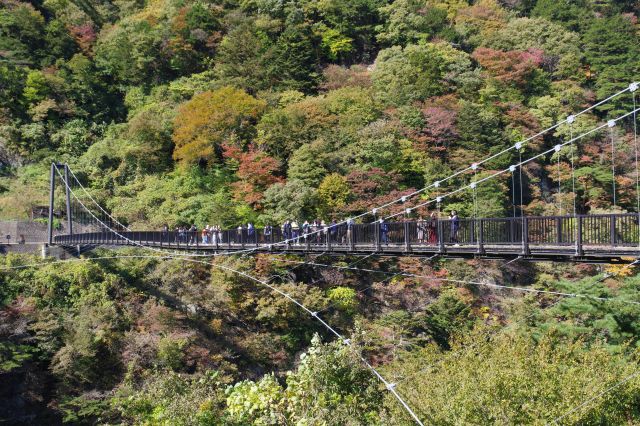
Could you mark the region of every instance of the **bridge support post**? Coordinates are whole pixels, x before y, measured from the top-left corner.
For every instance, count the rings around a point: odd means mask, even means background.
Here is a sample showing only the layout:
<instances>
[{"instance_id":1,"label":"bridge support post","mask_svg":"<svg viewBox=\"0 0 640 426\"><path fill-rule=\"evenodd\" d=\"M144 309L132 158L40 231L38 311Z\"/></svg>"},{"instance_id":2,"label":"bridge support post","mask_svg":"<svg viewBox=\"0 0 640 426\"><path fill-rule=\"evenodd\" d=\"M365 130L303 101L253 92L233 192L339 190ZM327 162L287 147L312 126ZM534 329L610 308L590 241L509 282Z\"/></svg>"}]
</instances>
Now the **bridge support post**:
<instances>
[{"instance_id":1,"label":"bridge support post","mask_svg":"<svg viewBox=\"0 0 640 426\"><path fill-rule=\"evenodd\" d=\"M559 246L562 242L562 217L557 217L555 218L556 224L556 241Z\"/></svg>"},{"instance_id":2,"label":"bridge support post","mask_svg":"<svg viewBox=\"0 0 640 426\"><path fill-rule=\"evenodd\" d=\"M331 241L329 229L326 226L323 230L324 234L325 232L326 244L326 251L330 252L331 250Z\"/></svg>"},{"instance_id":3,"label":"bridge support post","mask_svg":"<svg viewBox=\"0 0 640 426\"><path fill-rule=\"evenodd\" d=\"M71 195L69 175L69 168L67 164L65 164L64 167L65 191L66 197L67 234L69 235L73 235L72 215L71 204Z\"/></svg>"},{"instance_id":4,"label":"bridge support post","mask_svg":"<svg viewBox=\"0 0 640 426\"><path fill-rule=\"evenodd\" d=\"M526 256L530 255L529 241L528 232L528 220L526 216L521 216L523 222L522 225L522 255Z\"/></svg>"},{"instance_id":5,"label":"bridge support post","mask_svg":"<svg viewBox=\"0 0 640 426\"><path fill-rule=\"evenodd\" d=\"M615 215L610 215L610 236L611 246L615 246L616 244L616 233L615 235L616 227L616 219Z\"/></svg>"},{"instance_id":6,"label":"bridge support post","mask_svg":"<svg viewBox=\"0 0 640 426\"><path fill-rule=\"evenodd\" d=\"M581 216L577 216L576 218L577 222L576 227L577 225L576 236L576 256L584 256L583 243L582 231L583 227L583 217Z\"/></svg>"},{"instance_id":7,"label":"bridge support post","mask_svg":"<svg viewBox=\"0 0 640 426\"><path fill-rule=\"evenodd\" d=\"M469 242L470 244L477 243L476 232L476 220L477 219L473 218L469 221Z\"/></svg>"},{"instance_id":8,"label":"bridge support post","mask_svg":"<svg viewBox=\"0 0 640 426\"><path fill-rule=\"evenodd\" d=\"M515 224L516 226L515 215L513 219L512 217L509 221L510 225L509 227L510 237L510 241L513 245L517 240L516 237Z\"/></svg>"},{"instance_id":9,"label":"bridge support post","mask_svg":"<svg viewBox=\"0 0 640 426\"><path fill-rule=\"evenodd\" d=\"M379 221L375 221L374 225L375 243L375 248L377 252L381 252L381 238L380 227L380 223Z\"/></svg>"},{"instance_id":10,"label":"bridge support post","mask_svg":"<svg viewBox=\"0 0 640 426\"><path fill-rule=\"evenodd\" d=\"M478 254L482 254L481 255L485 253L484 244L484 223L483 219L478 219Z\"/></svg>"},{"instance_id":11,"label":"bridge support post","mask_svg":"<svg viewBox=\"0 0 640 426\"><path fill-rule=\"evenodd\" d=\"M354 235L356 227L355 224L351 224L347 224L348 229L348 233L349 239L348 243L349 245L349 251L353 251L355 250L354 239Z\"/></svg>"},{"instance_id":12,"label":"bridge support post","mask_svg":"<svg viewBox=\"0 0 640 426\"><path fill-rule=\"evenodd\" d=\"M409 226L409 222L404 222L403 225L404 225L403 230L404 228L404 248L407 253L411 251L410 236L409 230L410 230Z\"/></svg>"},{"instance_id":13,"label":"bridge support post","mask_svg":"<svg viewBox=\"0 0 640 426\"><path fill-rule=\"evenodd\" d=\"M437 224L438 242L439 248L438 253L443 254L446 252L444 238L444 231L443 220L439 219L438 218Z\"/></svg>"},{"instance_id":14,"label":"bridge support post","mask_svg":"<svg viewBox=\"0 0 640 426\"><path fill-rule=\"evenodd\" d=\"M49 199L48 232L48 238L47 240L49 245L53 245L53 230L54 208L55 186L55 181L56 167L55 163L52 162L50 172L50 194Z\"/></svg>"}]
</instances>

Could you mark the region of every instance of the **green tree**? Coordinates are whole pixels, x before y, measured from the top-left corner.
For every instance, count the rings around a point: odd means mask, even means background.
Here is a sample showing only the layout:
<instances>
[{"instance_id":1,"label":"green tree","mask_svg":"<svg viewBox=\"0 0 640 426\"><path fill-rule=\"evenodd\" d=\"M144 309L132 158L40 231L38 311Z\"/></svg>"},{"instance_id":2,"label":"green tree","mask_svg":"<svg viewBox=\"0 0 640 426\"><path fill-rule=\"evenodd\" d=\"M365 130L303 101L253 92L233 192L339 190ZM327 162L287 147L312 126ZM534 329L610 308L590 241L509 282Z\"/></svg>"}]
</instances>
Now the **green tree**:
<instances>
[{"instance_id":1,"label":"green tree","mask_svg":"<svg viewBox=\"0 0 640 426\"><path fill-rule=\"evenodd\" d=\"M19 117L24 114L23 98L22 97L24 92L26 76L25 71L21 68L16 67L10 64L0 64L0 102L11 114Z\"/></svg>"},{"instance_id":2,"label":"green tree","mask_svg":"<svg viewBox=\"0 0 640 426\"><path fill-rule=\"evenodd\" d=\"M224 388L224 379L218 372L212 371L202 374L190 375L180 374L169 371L149 372L138 384L128 380L120 386L110 401L111 406L126 420L137 424L146 423L157 424L170 423L176 425L214 425L225 420L226 414L219 408L225 401Z\"/></svg>"},{"instance_id":3,"label":"green tree","mask_svg":"<svg viewBox=\"0 0 640 426\"><path fill-rule=\"evenodd\" d=\"M308 25L289 25L277 39L274 46L273 56L265 66L268 66L268 73L269 89L282 90L298 90L308 93L314 90L319 80L319 70L318 55L316 51L317 42L313 33Z\"/></svg>"},{"instance_id":4,"label":"green tree","mask_svg":"<svg viewBox=\"0 0 640 426\"><path fill-rule=\"evenodd\" d=\"M313 217L317 200L316 190L308 186L304 182L297 180L289 180L285 184L281 183L274 184L265 191L263 200L264 208L262 219L263 223L278 224L282 223L286 220L302 220L305 218Z\"/></svg>"},{"instance_id":5,"label":"green tree","mask_svg":"<svg viewBox=\"0 0 640 426\"><path fill-rule=\"evenodd\" d=\"M55 19L48 22L46 27L44 39L49 57L46 61L48 63L53 63L59 59L69 59L75 52L77 48L77 45L62 21Z\"/></svg>"},{"instance_id":6,"label":"green tree","mask_svg":"<svg viewBox=\"0 0 640 426\"><path fill-rule=\"evenodd\" d=\"M348 314L353 314L357 311L358 303L357 295L355 290L348 287L339 286L329 290L327 294L331 302L331 306L333 306L340 310L341 310Z\"/></svg>"},{"instance_id":7,"label":"green tree","mask_svg":"<svg viewBox=\"0 0 640 426\"><path fill-rule=\"evenodd\" d=\"M60 130L51 136L51 140L62 152L77 156L82 155L101 135L105 126L93 125L87 125L82 119L76 119L67 122Z\"/></svg>"},{"instance_id":8,"label":"green tree","mask_svg":"<svg viewBox=\"0 0 640 426\"><path fill-rule=\"evenodd\" d=\"M37 65L45 53L44 48L45 20L42 14L31 4L24 2L12 2L4 4L0 11L0 48L3 58L8 59L10 63L23 65L28 64Z\"/></svg>"},{"instance_id":9,"label":"green tree","mask_svg":"<svg viewBox=\"0 0 640 426\"><path fill-rule=\"evenodd\" d=\"M294 152L289 160L288 177L292 180L297 180L302 182L311 187L317 187L327 172L323 164L321 153L314 149L314 144L304 144Z\"/></svg>"},{"instance_id":10,"label":"green tree","mask_svg":"<svg viewBox=\"0 0 640 426\"><path fill-rule=\"evenodd\" d=\"M255 23L248 19L240 19L225 36L221 42L217 54L214 71L218 77L223 83L243 88L252 93L269 88L273 82L269 73L269 64L274 58L274 54L272 44L267 35L255 27Z\"/></svg>"},{"instance_id":11,"label":"green tree","mask_svg":"<svg viewBox=\"0 0 640 426\"><path fill-rule=\"evenodd\" d=\"M640 386L640 377L636 376L623 383L619 383L637 370L635 361L626 359L623 354L613 354L598 343L586 351L583 342L565 342L550 334L544 335L536 342L527 337L507 332L493 332L480 328L465 338L455 342L450 351L444 353L436 347L429 347L401 358L401 362L390 364L389 369L411 379L398 388L399 392L413 403L419 416L432 424L449 424L453 417L460 423L477 424L501 423L506 418L518 424L549 423L564 415L560 424L615 424L640 418L640 413L634 401ZM391 396L387 396L386 403L391 415L382 421L388 424L405 424L410 420ZM594 398L616 384L615 394ZM580 409L572 410L586 401L591 401Z\"/></svg>"},{"instance_id":12,"label":"green tree","mask_svg":"<svg viewBox=\"0 0 640 426\"><path fill-rule=\"evenodd\" d=\"M474 322L470 306L461 299L458 293L454 290L448 290L442 292L436 301L428 305L423 316L416 319L418 321L435 341L440 346L446 349L450 348L450 339L456 334L460 334L469 330L473 326Z\"/></svg>"},{"instance_id":13,"label":"green tree","mask_svg":"<svg viewBox=\"0 0 640 426\"><path fill-rule=\"evenodd\" d=\"M389 46L402 46L427 41L444 29L447 24L447 11L439 7L435 7L423 0L399 0L391 3L380 8L380 13L384 19L384 23L378 27L379 32L377 38L383 44Z\"/></svg>"},{"instance_id":14,"label":"green tree","mask_svg":"<svg viewBox=\"0 0 640 426\"><path fill-rule=\"evenodd\" d=\"M187 339L173 338L169 336L164 336L158 343L158 351L157 356L159 365L165 368L175 371L181 370L184 366L184 348L188 343Z\"/></svg>"},{"instance_id":15,"label":"green tree","mask_svg":"<svg viewBox=\"0 0 640 426\"><path fill-rule=\"evenodd\" d=\"M271 374L257 382L245 381L227 389L227 405L230 416L235 422L257 424L287 423L287 421L295 423L319 422L329 424L352 424L365 425L378 423L378 405L381 401L381 396L376 379L349 346L338 343L323 345L317 335L312 342L312 346L302 358L298 369L287 377L287 388L283 388Z\"/></svg>"},{"instance_id":16,"label":"green tree","mask_svg":"<svg viewBox=\"0 0 640 426\"><path fill-rule=\"evenodd\" d=\"M585 58L595 76L595 85L597 96L602 99L619 90L628 87L629 82L640 73L640 63L637 59L640 55L640 39L631 20L621 15L616 15L611 17L595 19L584 35L583 41L585 46ZM615 116L621 114L627 109L624 100L617 100L601 108L608 111Z\"/></svg>"},{"instance_id":17,"label":"green tree","mask_svg":"<svg viewBox=\"0 0 640 426\"><path fill-rule=\"evenodd\" d=\"M333 28L329 28L322 24L319 24L315 30L320 33L321 39L321 45L326 55L330 60L334 61L345 58L353 49L352 39L342 34L337 30Z\"/></svg>"},{"instance_id":18,"label":"green tree","mask_svg":"<svg viewBox=\"0 0 640 426\"><path fill-rule=\"evenodd\" d=\"M161 52L162 35L160 26L153 26L150 21L141 19L127 18L114 25L107 25L102 29L95 48L95 63L104 73L114 76L117 81L123 84L131 84L156 83L165 79L167 71L167 64Z\"/></svg>"},{"instance_id":19,"label":"green tree","mask_svg":"<svg viewBox=\"0 0 640 426\"><path fill-rule=\"evenodd\" d=\"M337 212L345 206L351 194L349 186L347 183L346 179L338 174L330 174L325 177L318 188L319 206L319 211L323 216Z\"/></svg>"},{"instance_id":20,"label":"green tree","mask_svg":"<svg viewBox=\"0 0 640 426\"><path fill-rule=\"evenodd\" d=\"M387 103L398 106L407 104L413 101L424 100L432 96L440 95L448 90L448 85L443 81L446 73L455 62L455 57L461 55L454 48L436 44L423 44L417 45L411 44L403 48L396 46L380 51L376 61L376 67L372 75L374 86L377 91L377 95Z\"/></svg>"},{"instance_id":21,"label":"green tree","mask_svg":"<svg viewBox=\"0 0 640 426\"><path fill-rule=\"evenodd\" d=\"M47 98L51 93L51 89L48 84L46 77L41 71L31 71L27 74L23 96L26 102L31 105L36 104Z\"/></svg>"},{"instance_id":22,"label":"green tree","mask_svg":"<svg viewBox=\"0 0 640 426\"><path fill-rule=\"evenodd\" d=\"M476 151L477 152L498 151L504 148L507 144L502 135L500 117L497 112L483 107L482 105L468 102L463 102L460 110L456 118L456 126L460 139L460 144L464 149Z\"/></svg>"},{"instance_id":23,"label":"green tree","mask_svg":"<svg viewBox=\"0 0 640 426\"><path fill-rule=\"evenodd\" d=\"M121 121L125 116L122 98L118 88L112 82L111 78L105 78L97 67L95 62L86 55L79 53L74 55L66 62L62 64L56 76L65 80L66 97L75 104L77 115L81 117L89 117L91 121L98 123L116 120Z\"/></svg>"},{"instance_id":24,"label":"green tree","mask_svg":"<svg viewBox=\"0 0 640 426\"><path fill-rule=\"evenodd\" d=\"M373 59L377 46L375 41L376 33L376 26L380 21L378 9L387 3L381 0L339 0L327 2L318 2L305 0L303 5L306 15L315 20L321 21L325 26L339 34L339 38L352 40L352 54L344 58L352 63L369 62Z\"/></svg>"},{"instance_id":25,"label":"green tree","mask_svg":"<svg viewBox=\"0 0 640 426\"><path fill-rule=\"evenodd\" d=\"M588 26L592 18L589 1L584 0L580 0L572 2L558 2L554 0L538 0L532 10L531 15L537 17L542 17L561 25L570 30L582 32L585 27Z\"/></svg>"}]
</instances>

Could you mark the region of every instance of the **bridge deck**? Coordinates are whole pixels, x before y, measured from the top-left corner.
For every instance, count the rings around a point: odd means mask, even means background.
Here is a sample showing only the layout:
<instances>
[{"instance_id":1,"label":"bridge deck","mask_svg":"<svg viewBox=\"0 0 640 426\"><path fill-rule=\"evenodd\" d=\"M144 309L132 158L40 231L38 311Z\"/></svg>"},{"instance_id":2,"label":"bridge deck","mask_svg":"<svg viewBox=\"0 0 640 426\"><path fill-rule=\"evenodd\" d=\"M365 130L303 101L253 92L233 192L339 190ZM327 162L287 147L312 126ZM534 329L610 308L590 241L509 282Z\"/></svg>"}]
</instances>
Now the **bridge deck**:
<instances>
[{"instance_id":1,"label":"bridge deck","mask_svg":"<svg viewBox=\"0 0 640 426\"><path fill-rule=\"evenodd\" d=\"M640 256L640 223L638 214L612 214L606 215L462 219L456 223L446 220L339 225L330 225L320 229L311 229L317 233L307 235L279 229L251 230L244 228L220 231L214 236L208 235L206 241L218 241L213 244L207 244L201 232L163 232L159 231L93 232L56 236L53 243L61 245L140 245L168 249L220 253L253 249L260 252L313 253L330 253L338 255L375 253L388 256L425 256L512 258L519 256L529 259L545 259L563 261L627 262ZM290 239L288 245L282 242Z\"/></svg>"},{"instance_id":2,"label":"bridge deck","mask_svg":"<svg viewBox=\"0 0 640 426\"><path fill-rule=\"evenodd\" d=\"M577 255L575 245L529 245L529 252L524 254L522 244L507 244L485 245L483 252L479 252L477 245L473 244L445 245L444 251L437 245L414 245L408 249L402 244L389 244L380 246L359 244L353 247L342 244L337 244L329 246L312 244L308 246L304 244L276 245L223 244L217 245L200 243L196 244L147 242L141 241L142 245L166 250L189 251L214 254L252 250L260 253L309 254L364 255L375 253L378 255L394 257L398 256L431 257L438 256L456 258L485 258L512 259L518 257L522 259L585 262L628 263L640 256L640 246L620 246L606 247L594 245L583 246L583 254ZM112 243L84 242L77 245L99 246L103 245L116 246L137 246L131 243Z\"/></svg>"}]
</instances>

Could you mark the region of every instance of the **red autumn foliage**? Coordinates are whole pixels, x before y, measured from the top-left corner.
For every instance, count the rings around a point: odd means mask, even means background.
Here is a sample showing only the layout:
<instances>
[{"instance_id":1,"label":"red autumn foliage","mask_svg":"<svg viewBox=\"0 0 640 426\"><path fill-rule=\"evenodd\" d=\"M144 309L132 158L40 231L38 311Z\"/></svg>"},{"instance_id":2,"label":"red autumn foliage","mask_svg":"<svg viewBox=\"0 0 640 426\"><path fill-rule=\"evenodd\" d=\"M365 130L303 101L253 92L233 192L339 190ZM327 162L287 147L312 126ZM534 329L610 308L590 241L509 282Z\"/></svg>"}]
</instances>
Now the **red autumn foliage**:
<instances>
[{"instance_id":1,"label":"red autumn foliage","mask_svg":"<svg viewBox=\"0 0 640 426\"><path fill-rule=\"evenodd\" d=\"M84 24L70 27L69 31L85 54L90 54L93 45L95 41L97 36L94 28L91 23L86 23Z\"/></svg>"},{"instance_id":2,"label":"red autumn foliage","mask_svg":"<svg viewBox=\"0 0 640 426\"><path fill-rule=\"evenodd\" d=\"M401 177L397 172L386 172L379 168L373 168L369 170L356 170L347 175L346 179L350 187L353 200L345 206L345 213L351 214L369 210L380 205L397 199L415 190L411 188L401 191L397 189L400 185Z\"/></svg>"},{"instance_id":3,"label":"red autumn foliage","mask_svg":"<svg viewBox=\"0 0 640 426\"><path fill-rule=\"evenodd\" d=\"M505 120L508 128L516 129L523 137L530 137L539 132L541 129L538 119L525 107L519 103L513 102L499 105L503 110ZM529 141L529 146L536 151L542 148L543 142L543 137L538 137Z\"/></svg>"},{"instance_id":4,"label":"red autumn foliage","mask_svg":"<svg viewBox=\"0 0 640 426\"><path fill-rule=\"evenodd\" d=\"M270 186L276 183L284 181L284 179L276 175L280 167L280 162L263 151L257 150L251 145L246 153L236 146L225 144L223 147L225 158L232 159L238 162L238 168L236 172L239 181L232 184L233 192L236 199L244 201L256 209L260 209L264 191Z\"/></svg>"},{"instance_id":5,"label":"red autumn foliage","mask_svg":"<svg viewBox=\"0 0 640 426\"><path fill-rule=\"evenodd\" d=\"M454 141L458 136L456 128L456 112L442 107L425 107L422 112L425 122L424 128L412 135L408 135L416 142L416 146L421 150L426 152L443 151L447 149L450 143Z\"/></svg>"},{"instance_id":6,"label":"red autumn foliage","mask_svg":"<svg viewBox=\"0 0 640 426\"><path fill-rule=\"evenodd\" d=\"M482 67L491 76L500 82L506 84L513 84L520 87L526 86L533 71L538 68L543 62L543 51L539 49L530 49L526 51L503 51L480 47L474 51L472 56Z\"/></svg>"}]
</instances>

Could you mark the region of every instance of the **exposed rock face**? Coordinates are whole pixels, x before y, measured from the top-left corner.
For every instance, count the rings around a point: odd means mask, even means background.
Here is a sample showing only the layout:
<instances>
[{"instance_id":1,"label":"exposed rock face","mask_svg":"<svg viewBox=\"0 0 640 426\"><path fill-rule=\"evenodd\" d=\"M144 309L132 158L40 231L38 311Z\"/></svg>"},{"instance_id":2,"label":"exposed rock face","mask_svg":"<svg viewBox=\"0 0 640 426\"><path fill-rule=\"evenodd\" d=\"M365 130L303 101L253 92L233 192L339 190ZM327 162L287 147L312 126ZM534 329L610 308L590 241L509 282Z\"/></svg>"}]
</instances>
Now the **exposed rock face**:
<instances>
[{"instance_id":1,"label":"exposed rock face","mask_svg":"<svg viewBox=\"0 0 640 426\"><path fill-rule=\"evenodd\" d=\"M0 134L0 172L6 168L20 167L24 164L24 160L21 156L16 153L11 151L10 149L6 147L6 141Z\"/></svg>"}]
</instances>

